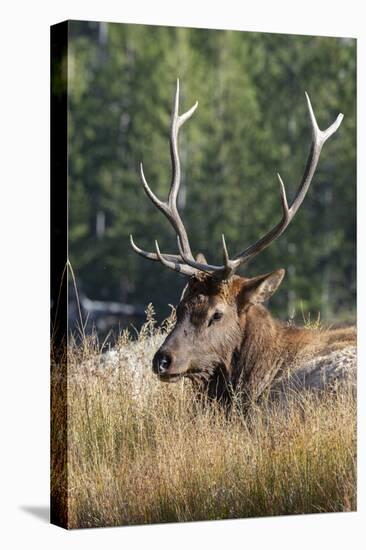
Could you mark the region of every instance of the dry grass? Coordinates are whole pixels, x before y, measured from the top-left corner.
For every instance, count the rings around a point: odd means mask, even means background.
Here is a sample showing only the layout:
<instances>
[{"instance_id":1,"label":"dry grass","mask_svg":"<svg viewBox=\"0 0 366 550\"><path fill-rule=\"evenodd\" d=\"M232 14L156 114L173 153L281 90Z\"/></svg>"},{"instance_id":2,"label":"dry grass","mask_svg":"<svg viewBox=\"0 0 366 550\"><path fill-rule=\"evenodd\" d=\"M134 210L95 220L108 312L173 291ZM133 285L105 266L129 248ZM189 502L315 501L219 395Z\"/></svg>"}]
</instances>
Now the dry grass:
<instances>
[{"instance_id":1,"label":"dry grass","mask_svg":"<svg viewBox=\"0 0 366 550\"><path fill-rule=\"evenodd\" d=\"M174 319L168 320L163 328L156 329L151 309L147 322L134 342L126 332L121 336L114 355L106 361L100 350L95 338L85 339L81 345L71 344L68 351L68 422L67 475L61 462L62 426L57 427L63 397L61 371L56 365L53 369L53 487L59 489L62 470L69 503L64 520L69 528L248 517L273 515L356 510L356 405L351 395L345 392L322 399L308 396L285 412L279 408L262 405L255 408L249 418L244 418L239 408L228 415L215 404L200 405L195 399L189 381L170 385L159 383L151 372L150 365L153 354Z\"/></svg>"}]
</instances>

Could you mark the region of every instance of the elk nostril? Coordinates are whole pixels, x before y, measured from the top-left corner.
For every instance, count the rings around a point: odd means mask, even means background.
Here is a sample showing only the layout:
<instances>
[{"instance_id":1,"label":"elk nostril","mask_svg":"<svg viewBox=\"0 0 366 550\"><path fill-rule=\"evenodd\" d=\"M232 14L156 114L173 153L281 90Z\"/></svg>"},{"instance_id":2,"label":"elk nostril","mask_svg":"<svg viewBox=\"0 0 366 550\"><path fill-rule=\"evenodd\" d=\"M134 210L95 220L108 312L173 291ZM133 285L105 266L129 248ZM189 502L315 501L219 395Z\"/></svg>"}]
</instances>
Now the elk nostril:
<instances>
[{"instance_id":1,"label":"elk nostril","mask_svg":"<svg viewBox=\"0 0 366 550\"><path fill-rule=\"evenodd\" d=\"M158 368L158 373L161 374L165 373L168 369L171 363L171 357L169 354L165 353L161 353L158 358L157 364Z\"/></svg>"}]
</instances>

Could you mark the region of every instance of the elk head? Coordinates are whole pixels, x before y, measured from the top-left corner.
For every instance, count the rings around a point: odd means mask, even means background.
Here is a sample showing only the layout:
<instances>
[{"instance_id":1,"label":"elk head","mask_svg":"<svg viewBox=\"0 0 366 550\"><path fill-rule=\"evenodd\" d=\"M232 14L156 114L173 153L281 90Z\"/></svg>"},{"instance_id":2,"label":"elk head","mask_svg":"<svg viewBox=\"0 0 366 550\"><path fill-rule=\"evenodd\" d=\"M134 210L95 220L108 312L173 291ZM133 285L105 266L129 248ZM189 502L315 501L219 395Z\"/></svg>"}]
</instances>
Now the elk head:
<instances>
[{"instance_id":1,"label":"elk head","mask_svg":"<svg viewBox=\"0 0 366 550\"><path fill-rule=\"evenodd\" d=\"M162 381L176 381L184 376L198 380L209 380L216 368L228 371L245 338L249 338L250 328L249 322L254 313L261 332L268 333L272 328L269 313L262 305L278 288L286 272L282 269L249 279L235 275L236 270L253 258L284 232L294 217L308 190L318 162L322 147L328 138L335 133L344 117L340 113L335 122L325 131L319 130L309 97L306 93L307 106L312 129L312 142L304 173L294 199L289 207L284 184L279 174L278 178L283 217L268 233L230 259L224 236L222 240L223 263L219 265L208 264L202 253L194 258L185 228L176 206L181 174L178 147L178 135L180 127L191 117L197 107L198 103L185 113L179 116L179 83L178 79L174 103L170 136L170 143L172 163L172 181L167 201L160 200L148 186L141 163L140 170L144 190L155 205L168 219L177 234L178 254L161 253L157 240L155 243L155 252L146 252L135 245L131 234L130 239L133 250L147 259L160 262L168 268L189 277L177 309L177 323L153 358L153 370ZM251 338L258 338L258 334L250 334Z\"/></svg>"}]
</instances>

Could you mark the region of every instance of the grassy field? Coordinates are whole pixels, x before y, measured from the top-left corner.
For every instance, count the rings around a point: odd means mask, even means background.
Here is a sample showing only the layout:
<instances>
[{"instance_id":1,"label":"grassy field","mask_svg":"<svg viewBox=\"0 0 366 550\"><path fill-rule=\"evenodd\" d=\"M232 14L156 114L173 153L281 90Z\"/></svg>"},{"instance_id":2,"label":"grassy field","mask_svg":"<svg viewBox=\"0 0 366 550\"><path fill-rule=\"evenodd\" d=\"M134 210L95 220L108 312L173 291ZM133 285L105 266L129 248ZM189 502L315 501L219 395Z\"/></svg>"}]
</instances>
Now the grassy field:
<instances>
[{"instance_id":1,"label":"grassy field","mask_svg":"<svg viewBox=\"0 0 366 550\"><path fill-rule=\"evenodd\" d=\"M189 381L169 385L160 383L151 372L151 358L173 322L173 317L157 329L151 308L147 320L139 335L122 334L114 351L105 357L96 338L83 339L82 344L71 343L68 350L67 421L67 468L60 462L63 425L58 427L65 391L59 368L54 365L52 381L53 449L53 490L57 492L63 482L68 498L68 503L62 490L66 521L69 528L185 521L356 510L356 402L349 393L344 392L321 399L309 396L291 404L287 412L264 404L254 408L246 419L236 407L229 416L214 403L203 405L196 401Z\"/></svg>"}]
</instances>

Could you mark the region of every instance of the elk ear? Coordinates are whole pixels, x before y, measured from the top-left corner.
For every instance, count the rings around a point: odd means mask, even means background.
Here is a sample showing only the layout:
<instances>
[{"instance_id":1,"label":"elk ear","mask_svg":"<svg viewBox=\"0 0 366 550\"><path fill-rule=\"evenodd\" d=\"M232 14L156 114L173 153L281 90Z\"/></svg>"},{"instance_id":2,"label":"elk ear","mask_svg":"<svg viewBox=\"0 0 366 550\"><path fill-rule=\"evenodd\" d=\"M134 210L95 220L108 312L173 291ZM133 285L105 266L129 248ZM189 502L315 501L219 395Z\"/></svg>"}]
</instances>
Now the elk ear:
<instances>
[{"instance_id":1,"label":"elk ear","mask_svg":"<svg viewBox=\"0 0 366 550\"><path fill-rule=\"evenodd\" d=\"M207 264L207 261L204 255L205 254L199 253L198 253L196 257L196 262L201 263Z\"/></svg>"},{"instance_id":2,"label":"elk ear","mask_svg":"<svg viewBox=\"0 0 366 550\"><path fill-rule=\"evenodd\" d=\"M280 269L270 273L247 280L243 286L241 292L240 291L241 305L243 306L248 303L257 304L261 303L269 299L279 287L285 274L285 269Z\"/></svg>"}]
</instances>

